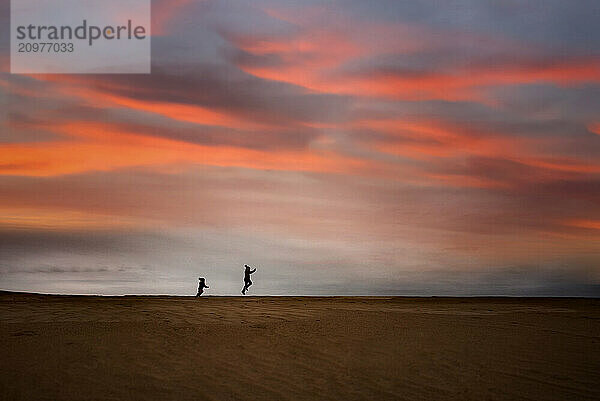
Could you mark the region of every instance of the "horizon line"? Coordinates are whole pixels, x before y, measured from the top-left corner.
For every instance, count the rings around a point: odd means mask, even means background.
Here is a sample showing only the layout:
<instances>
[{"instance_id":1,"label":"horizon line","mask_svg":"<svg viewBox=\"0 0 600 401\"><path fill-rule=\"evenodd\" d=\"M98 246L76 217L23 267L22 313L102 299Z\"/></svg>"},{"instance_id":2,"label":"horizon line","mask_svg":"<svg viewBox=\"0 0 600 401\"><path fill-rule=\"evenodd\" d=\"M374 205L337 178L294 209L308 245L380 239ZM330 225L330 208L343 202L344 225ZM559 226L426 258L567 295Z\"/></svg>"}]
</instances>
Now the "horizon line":
<instances>
[{"instance_id":1,"label":"horizon line","mask_svg":"<svg viewBox=\"0 0 600 401\"><path fill-rule=\"evenodd\" d=\"M152 294L123 294L117 295L95 294L57 293L50 293L4 290L0 289L0 295L8 295L12 294L19 295L32 295L45 296L68 297L100 297L104 298L117 297L158 297L185 298L285 298L383 298L484 298L518 298L547 299L551 298L568 299L600 299L600 296L554 295L414 295L410 294L402 295L345 295L341 294L335 295L203 295L199 297L195 295Z\"/></svg>"}]
</instances>

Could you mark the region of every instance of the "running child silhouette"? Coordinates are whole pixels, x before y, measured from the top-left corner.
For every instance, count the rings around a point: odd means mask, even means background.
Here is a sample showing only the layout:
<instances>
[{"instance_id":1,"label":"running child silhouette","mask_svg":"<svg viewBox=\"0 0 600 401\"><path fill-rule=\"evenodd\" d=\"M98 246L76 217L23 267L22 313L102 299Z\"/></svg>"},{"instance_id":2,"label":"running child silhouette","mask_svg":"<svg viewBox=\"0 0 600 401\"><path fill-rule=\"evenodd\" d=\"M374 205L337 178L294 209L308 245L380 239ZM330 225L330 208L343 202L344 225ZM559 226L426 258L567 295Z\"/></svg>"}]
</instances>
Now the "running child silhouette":
<instances>
[{"instance_id":1,"label":"running child silhouette","mask_svg":"<svg viewBox=\"0 0 600 401\"><path fill-rule=\"evenodd\" d=\"M210 287L206 285L205 278L201 277L199 279L198 291L196 296L198 297L202 295L203 293L204 288L210 288Z\"/></svg>"},{"instance_id":2,"label":"running child silhouette","mask_svg":"<svg viewBox=\"0 0 600 401\"><path fill-rule=\"evenodd\" d=\"M250 266L246 265L244 265L245 269L244 274L244 286L241 292L244 296L248 289L252 284L251 280L250 275L256 271L256 268L253 269L252 270Z\"/></svg>"}]
</instances>

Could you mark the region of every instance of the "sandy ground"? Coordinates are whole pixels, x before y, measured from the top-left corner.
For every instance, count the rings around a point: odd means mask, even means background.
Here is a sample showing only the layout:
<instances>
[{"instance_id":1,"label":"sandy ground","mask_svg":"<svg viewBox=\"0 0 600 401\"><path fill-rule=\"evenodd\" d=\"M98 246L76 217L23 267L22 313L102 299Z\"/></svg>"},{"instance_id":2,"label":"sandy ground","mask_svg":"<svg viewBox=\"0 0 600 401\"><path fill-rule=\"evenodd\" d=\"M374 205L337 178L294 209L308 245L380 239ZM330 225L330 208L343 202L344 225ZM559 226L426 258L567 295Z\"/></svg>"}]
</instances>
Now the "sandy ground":
<instances>
[{"instance_id":1,"label":"sandy ground","mask_svg":"<svg viewBox=\"0 0 600 401\"><path fill-rule=\"evenodd\" d=\"M0 400L365 400L557 400L600 399L600 300L570 299L363 298L245 297L79 297L0 293Z\"/></svg>"}]
</instances>

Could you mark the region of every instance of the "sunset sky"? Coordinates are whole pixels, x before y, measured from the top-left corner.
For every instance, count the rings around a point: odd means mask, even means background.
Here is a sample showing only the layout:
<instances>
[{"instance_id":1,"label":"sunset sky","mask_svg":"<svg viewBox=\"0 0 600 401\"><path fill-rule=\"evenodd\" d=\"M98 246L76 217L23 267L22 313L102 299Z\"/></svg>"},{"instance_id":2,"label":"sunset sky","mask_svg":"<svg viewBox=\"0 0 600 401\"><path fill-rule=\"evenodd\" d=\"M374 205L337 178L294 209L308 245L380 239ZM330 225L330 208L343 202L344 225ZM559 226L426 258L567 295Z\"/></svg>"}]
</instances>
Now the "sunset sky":
<instances>
[{"instance_id":1,"label":"sunset sky","mask_svg":"<svg viewBox=\"0 0 600 401\"><path fill-rule=\"evenodd\" d=\"M497 295L600 295L600 3L596 0L411 0L343 1L235 0L164 0L152 2L152 75L9 75L9 1L0 0L0 289L65 293L120 294L146 293L195 294L198 275L206 277L210 295L240 294L244 262L258 267L250 294Z\"/></svg>"}]
</instances>

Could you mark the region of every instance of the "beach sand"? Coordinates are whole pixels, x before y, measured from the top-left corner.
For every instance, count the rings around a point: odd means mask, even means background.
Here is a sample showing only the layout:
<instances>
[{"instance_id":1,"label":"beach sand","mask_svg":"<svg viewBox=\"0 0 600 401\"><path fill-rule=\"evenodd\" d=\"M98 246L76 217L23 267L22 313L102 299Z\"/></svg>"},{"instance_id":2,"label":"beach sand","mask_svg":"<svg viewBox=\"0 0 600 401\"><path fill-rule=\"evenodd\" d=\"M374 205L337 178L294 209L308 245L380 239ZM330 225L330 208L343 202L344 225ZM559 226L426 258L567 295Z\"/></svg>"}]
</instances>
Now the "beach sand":
<instances>
[{"instance_id":1,"label":"beach sand","mask_svg":"<svg viewBox=\"0 0 600 401\"><path fill-rule=\"evenodd\" d=\"M199 297L136 296L118 297L55 296L0 292L0 399L5 400L453 400L567 400L600 399L600 300L580 299L347 297Z\"/></svg>"}]
</instances>

